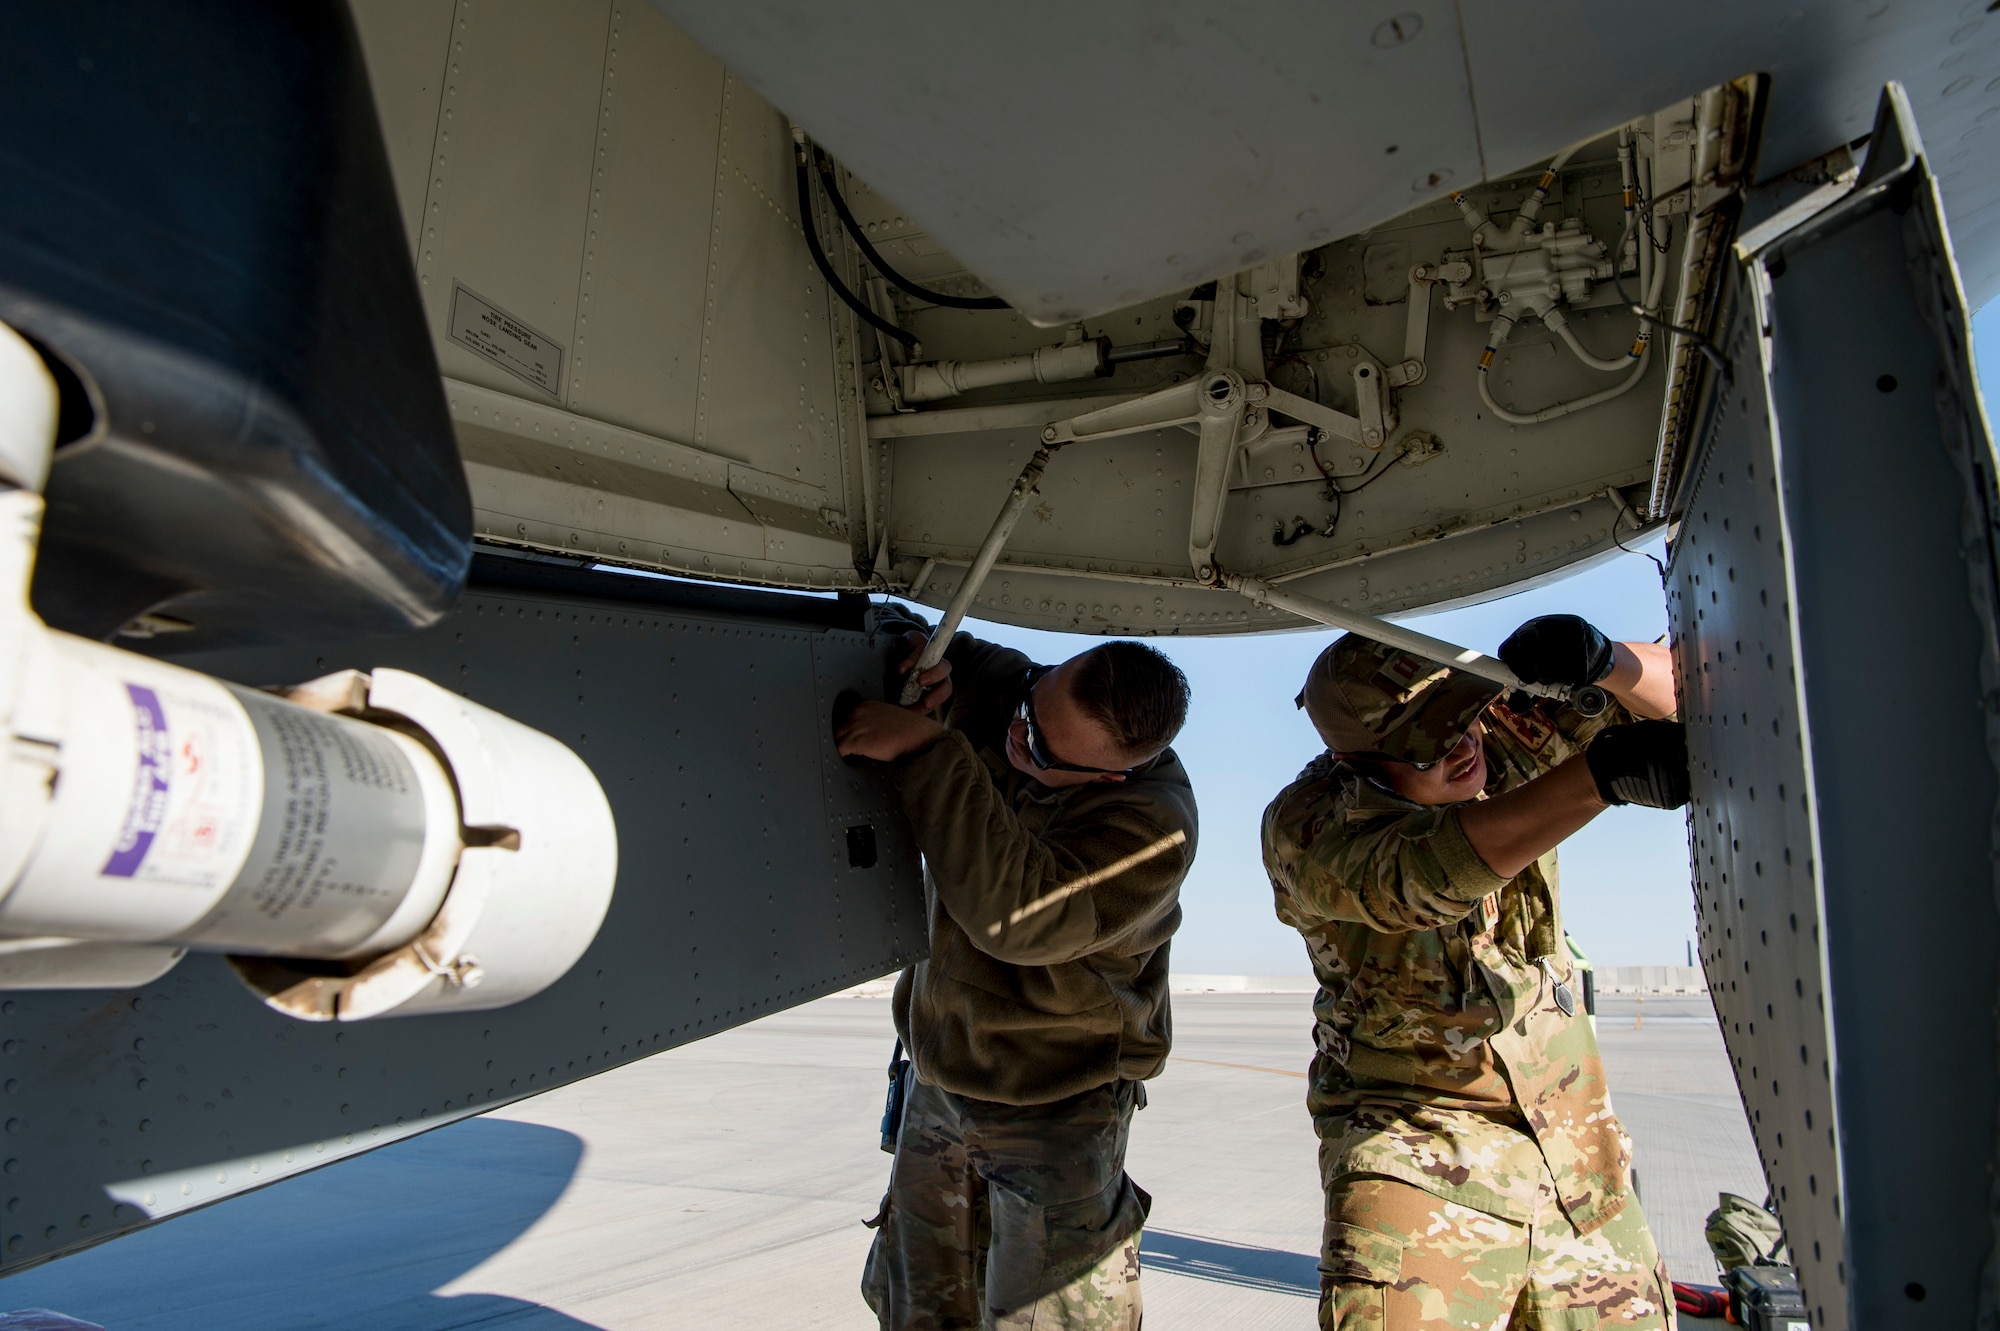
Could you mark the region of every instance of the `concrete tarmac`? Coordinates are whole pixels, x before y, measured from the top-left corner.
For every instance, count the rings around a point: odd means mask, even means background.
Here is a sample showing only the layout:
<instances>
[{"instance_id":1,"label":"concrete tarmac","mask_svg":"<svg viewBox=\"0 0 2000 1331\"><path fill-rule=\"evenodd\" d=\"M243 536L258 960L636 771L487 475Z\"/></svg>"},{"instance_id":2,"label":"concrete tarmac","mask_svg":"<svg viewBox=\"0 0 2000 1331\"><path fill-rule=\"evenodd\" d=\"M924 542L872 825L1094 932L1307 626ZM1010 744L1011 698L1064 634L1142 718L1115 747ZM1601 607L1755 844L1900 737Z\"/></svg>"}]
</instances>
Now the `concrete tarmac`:
<instances>
[{"instance_id":1,"label":"concrete tarmac","mask_svg":"<svg viewBox=\"0 0 2000 1331\"><path fill-rule=\"evenodd\" d=\"M514 1331L873 1327L857 1284L890 1160L876 1146L892 1034L884 998L829 998L160 1225L0 1282L0 1309L49 1307L118 1331L432 1331L476 1327ZM1148 1328L1312 1328L1321 1209L1303 1073L1311 1048L1308 994L1176 994L1176 1056L1135 1125L1129 1172L1156 1200L1143 1247ZM1648 998L1637 1030L1632 999L1604 998L1599 1029L1617 1106L1636 1139L1644 1200L1675 1278L1715 1283L1700 1227L1720 1188L1761 1198L1763 1183L1707 1000Z\"/></svg>"}]
</instances>

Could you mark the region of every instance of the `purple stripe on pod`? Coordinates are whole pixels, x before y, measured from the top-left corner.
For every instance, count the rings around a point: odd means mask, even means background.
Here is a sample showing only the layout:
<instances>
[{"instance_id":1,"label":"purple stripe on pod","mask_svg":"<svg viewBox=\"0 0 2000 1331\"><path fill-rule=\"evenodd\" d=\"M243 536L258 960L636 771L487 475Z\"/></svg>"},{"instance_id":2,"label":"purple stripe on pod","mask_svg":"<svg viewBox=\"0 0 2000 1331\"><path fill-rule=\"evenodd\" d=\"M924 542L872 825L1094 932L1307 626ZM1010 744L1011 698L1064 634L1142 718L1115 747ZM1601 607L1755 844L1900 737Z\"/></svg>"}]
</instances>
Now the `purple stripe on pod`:
<instances>
[{"instance_id":1,"label":"purple stripe on pod","mask_svg":"<svg viewBox=\"0 0 2000 1331\"><path fill-rule=\"evenodd\" d=\"M125 687L133 705L138 761L133 787L117 843L101 871L102 876L131 878L141 867L165 818L171 781L172 742L161 701L154 689L128 682Z\"/></svg>"}]
</instances>

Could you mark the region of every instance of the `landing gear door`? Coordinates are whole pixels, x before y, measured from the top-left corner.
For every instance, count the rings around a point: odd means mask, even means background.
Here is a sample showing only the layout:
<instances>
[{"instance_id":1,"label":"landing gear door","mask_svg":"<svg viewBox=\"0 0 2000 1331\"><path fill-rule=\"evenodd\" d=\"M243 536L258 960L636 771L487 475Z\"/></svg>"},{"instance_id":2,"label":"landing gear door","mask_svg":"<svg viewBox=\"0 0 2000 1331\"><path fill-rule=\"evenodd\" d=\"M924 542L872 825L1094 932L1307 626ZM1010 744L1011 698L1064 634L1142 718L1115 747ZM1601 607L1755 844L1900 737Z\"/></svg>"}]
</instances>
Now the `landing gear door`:
<instances>
[{"instance_id":1,"label":"landing gear door","mask_svg":"<svg viewBox=\"0 0 2000 1331\"><path fill-rule=\"evenodd\" d=\"M1933 176L1901 87L1887 87L1863 167L1850 187L1779 212L1742 234L1717 330L1695 450L1678 482L1669 593L1680 694L1696 774L1690 828L1704 967L1767 1178L1818 1331L1972 1324L1995 1308L1996 993L2000 991L2000 910L1996 910L1996 806L2000 804L2000 502L1992 437L1974 376L1969 323Z\"/></svg>"}]
</instances>

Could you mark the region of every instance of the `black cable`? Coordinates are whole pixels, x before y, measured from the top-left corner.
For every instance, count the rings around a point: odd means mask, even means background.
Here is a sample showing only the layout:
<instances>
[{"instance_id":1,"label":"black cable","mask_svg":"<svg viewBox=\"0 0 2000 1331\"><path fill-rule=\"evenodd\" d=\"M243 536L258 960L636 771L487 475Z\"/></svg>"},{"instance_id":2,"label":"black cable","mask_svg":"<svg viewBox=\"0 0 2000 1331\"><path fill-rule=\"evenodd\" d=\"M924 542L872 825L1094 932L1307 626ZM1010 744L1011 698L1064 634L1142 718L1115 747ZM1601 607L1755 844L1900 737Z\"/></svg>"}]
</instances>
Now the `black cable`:
<instances>
[{"instance_id":1,"label":"black cable","mask_svg":"<svg viewBox=\"0 0 2000 1331\"><path fill-rule=\"evenodd\" d=\"M876 313L843 283L834 270L824 251L813 220L810 183L804 146L795 144L796 178L801 226L811 255L821 275L843 302L868 324L908 348L915 349L918 338Z\"/></svg>"},{"instance_id":2,"label":"black cable","mask_svg":"<svg viewBox=\"0 0 2000 1331\"><path fill-rule=\"evenodd\" d=\"M1699 330L1680 326L1653 314L1632 299L1624 284L1623 277L1614 265L1612 280L1620 299L1641 322L1684 337L1710 362L1725 381L1733 382L1733 367L1729 359ZM1646 217L1644 243L1652 241L1653 234L1649 215ZM1652 203L1640 194L1640 201L1650 213ZM1671 231L1669 223L1667 247L1671 247Z\"/></svg>"},{"instance_id":3,"label":"black cable","mask_svg":"<svg viewBox=\"0 0 2000 1331\"><path fill-rule=\"evenodd\" d=\"M1621 301L1644 321L1653 322L1640 304L1632 299L1625 286L1623 274L1619 271L1622 261L1622 252L1618 261L1612 265L1612 282ZM1635 237L1641 243L1646 243L1645 238ZM1627 235L1633 234L1628 222ZM1646 232L1646 236L1651 237L1650 227ZM1643 194L1639 198L1643 203Z\"/></svg>"},{"instance_id":4,"label":"black cable","mask_svg":"<svg viewBox=\"0 0 2000 1331\"><path fill-rule=\"evenodd\" d=\"M1308 450L1327 484L1326 491L1343 495L1357 493L1388 473L1395 462L1400 460L1409 452L1407 443L1378 468L1373 460L1362 471L1336 474L1327 469L1317 451L1317 445L1323 432L1317 427L1312 427L1307 434ZM1366 477L1359 485L1343 488L1337 482L1357 476Z\"/></svg>"},{"instance_id":5,"label":"black cable","mask_svg":"<svg viewBox=\"0 0 2000 1331\"><path fill-rule=\"evenodd\" d=\"M1671 244L1671 232L1669 223L1668 240L1664 242L1657 239L1654 232L1653 211L1659 200L1647 196L1643 190L1639 190L1640 219L1646 239L1653 244L1656 253L1663 255L1668 252Z\"/></svg>"},{"instance_id":6,"label":"black cable","mask_svg":"<svg viewBox=\"0 0 2000 1331\"><path fill-rule=\"evenodd\" d=\"M1282 520L1277 522L1273 537L1273 545L1280 547L1286 547L1294 544L1305 536L1314 533L1315 527L1301 516L1296 517L1289 532Z\"/></svg>"},{"instance_id":7,"label":"black cable","mask_svg":"<svg viewBox=\"0 0 2000 1331\"><path fill-rule=\"evenodd\" d=\"M1660 559L1649 552L1634 549L1625 545L1622 539L1617 536L1616 531L1617 520L1614 518L1612 537L1614 543L1622 552L1641 556L1654 563L1661 579L1663 586L1667 581L1667 572L1666 567Z\"/></svg>"},{"instance_id":8,"label":"black cable","mask_svg":"<svg viewBox=\"0 0 2000 1331\"><path fill-rule=\"evenodd\" d=\"M866 236L862 227L854 217L837 185L831 160L815 144L813 152L822 180L822 184L839 219L872 266L884 277L907 293L936 305L952 308L983 310L1011 309L1006 300L996 297L962 297L930 289L904 276L889 264Z\"/></svg>"},{"instance_id":9,"label":"black cable","mask_svg":"<svg viewBox=\"0 0 2000 1331\"><path fill-rule=\"evenodd\" d=\"M1667 582L1667 567L1659 558L1646 551L1633 549L1625 544L1616 531L1627 510L1621 503L1621 512L1614 514L1610 532L1614 545L1625 553L1642 556L1655 564L1663 585ZM1645 529L1643 520L1634 532Z\"/></svg>"},{"instance_id":10,"label":"black cable","mask_svg":"<svg viewBox=\"0 0 2000 1331\"><path fill-rule=\"evenodd\" d=\"M1654 315L1635 302L1630 302L1621 280L1614 275L1614 284L1621 299L1628 302L1628 308L1641 322L1682 336L1711 363L1724 380L1733 383L1733 367L1729 358L1720 351L1705 334L1696 329L1681 326Z\"/></svg>"},{"instance_id":11,"label":"black cable","mask_svg":"<svg viewBox=\"0 0 2000 1331\"><path fill-rule=\"evenodd\" d=\"M1318 427L1309 427L1307 437L1309 453L1326 482L1321 491L1321 498L1334 507L1317 535L1329 539L1334 536L1343 512L1343 500L1345 496L1358 493L1388 473L1410 451L1407 443L1378 467L1373 461L1362 472L1335 474L1328 469L1318 454L1317 445L1322 432ZM1338 482L1356 476L1365 477L1358 485L1342 488ZM1294 532L1290 540L1274 538L1274 544L1289 545L1304 533Z\"/></svg>"},{"instance_id":12,"label":"black cable","mask_svg":"<svg viewBox=\"0 0 2000 1331\"><path fill-rule=\"evenodd\" d=\"M1632 311L1645 322L1687 338L1690 343L1708 359L1725 381L1733 382L1733 367L1729 358L1720 351L1707 336L1697 330L1680 326L1651 315L1635 305Z\"/></svg>"},{"instance_id":13,"label":"black cable","mask_svg":"<svg viewBox=\"0 0 2000 1331\"><path fill-rule=\"evenodd\" d=\"M1343 489L1341 493L1347 495L1358 493L1388 474L1395 463L1401 460L1408 451L1407 446L1396 454L1384 465L1357 485Z\"/></svg>"}]
</instances>

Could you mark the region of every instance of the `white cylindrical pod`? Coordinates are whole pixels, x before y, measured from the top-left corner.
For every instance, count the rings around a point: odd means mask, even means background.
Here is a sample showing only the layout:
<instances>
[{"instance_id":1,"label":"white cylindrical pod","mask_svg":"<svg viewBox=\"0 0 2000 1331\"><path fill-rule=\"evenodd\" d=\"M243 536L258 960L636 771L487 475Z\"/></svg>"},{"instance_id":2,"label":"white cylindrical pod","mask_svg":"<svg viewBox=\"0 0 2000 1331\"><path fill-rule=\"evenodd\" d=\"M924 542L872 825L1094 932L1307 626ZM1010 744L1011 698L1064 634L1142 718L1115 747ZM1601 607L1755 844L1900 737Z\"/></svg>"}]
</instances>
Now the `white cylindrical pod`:
<instances>
[{"instance_id":1,"label":"white cylindrical pod","mask_svg":"<svg viewBox=\"0 0 2000 1331\"><path fill-rule=\"evenodd\" d=\"M256 731L263 767L262 813L247 858L230 889L205 916L176 937L206 950L338 959L376 955L411 940L435 914L449 887L461 845L456 799L450 779L435 756L418 741L393 729L308 709L263 693L227 686Z\"/></svg>"},{"instance_id":2,"label":"white cylindrical pod","mask_svg":"<svg viewBox=\"0 0 2000 1331\"><path fill-rule=\"evenodd\" d=\"M409 942L342 975L289 964L281 958L231 957L240 977L272 1007L311 1021L496 1008L533 996L564 975L590 945L608 909L617 875L617 836L609 804L588 766L567 745L412 674L383 668L356 680L357 702L373 715L393 715L423 733L447 764L458 794L466 841L450 891L433 919Z\"/></svg>"},{"instance_id":3,"label":"white cylindrical pod","mask_svg":"<svg viewBox=\"0 0 2000 1331\"><path fill-rule=\"evenodd\" d=\"M410 941L434 916L450 883L459 846L457 808L451 782L435 755L406 735L346 717L329 715L171 665L64 634L45 632L32 656L18 732L54 744L60 756L39 843L0 906L0 933L12 938L57 937L333 959L378 953Z\"/></svg>"},{"instance_id":4,"label":"white cylindrical pod","mask_svg":"<svg viewBox=\"0 0 2000 1331\"><path fill-rule=\"evenodd\" d=\"M180 946L123 944L58 938L0 939L0 990L134 988L160 978L183 958L188 950Z\"/></svg>"}]
</instances>

